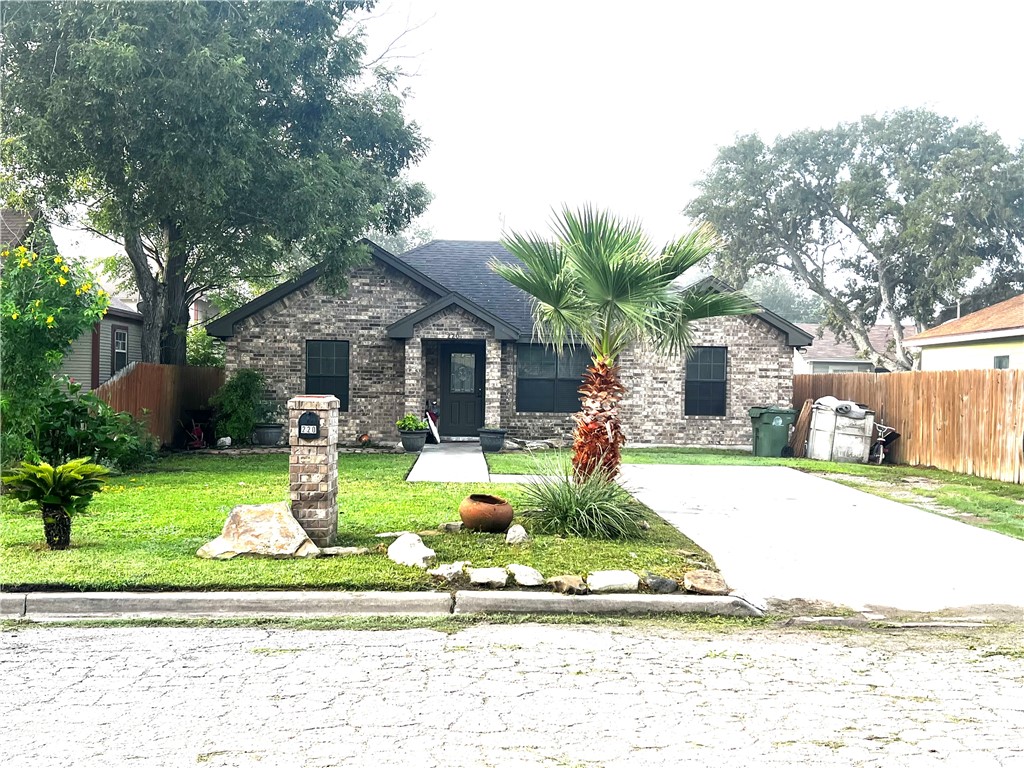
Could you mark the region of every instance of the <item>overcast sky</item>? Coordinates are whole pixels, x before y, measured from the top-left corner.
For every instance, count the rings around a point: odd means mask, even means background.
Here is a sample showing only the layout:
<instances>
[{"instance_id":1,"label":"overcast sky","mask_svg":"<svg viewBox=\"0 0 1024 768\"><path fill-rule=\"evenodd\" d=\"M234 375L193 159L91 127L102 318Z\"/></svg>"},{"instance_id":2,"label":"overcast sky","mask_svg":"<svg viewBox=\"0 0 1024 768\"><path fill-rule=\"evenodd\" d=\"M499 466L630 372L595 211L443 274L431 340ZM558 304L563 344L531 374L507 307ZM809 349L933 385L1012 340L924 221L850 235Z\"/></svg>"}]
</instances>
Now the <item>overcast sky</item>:
<instances>
[{"instance_id":1,"label":"overcast sky","mask_svg":"<svg viewBox=\"0 0 1024 768\"><path fill-rule=\"evenodd\" d=\"M432 142L429 155L413 172L436 196L423 220L440 239L497 239L503 219L509 229L546 229L552 206L590 202L643 220L658 241L682 232L687 224L680 211L695 194L692 185L713 162L718 148L751 131L767 139L805 128L829 127L871 113L922 106L962 120L981 122L1016 148L1024 137L1024 106L1021 102L1021 36L1024 25L1024 4L1005 2L714 2L534 0L500 3L458 0L384 0L367 26L370 52L377 52L405 27L420 25L401 41L401 52L416 58L400 62L416 75L405 82L413 93L407 109Z\"/></svg>"},{"instance_id":2,"label":"overcast sky","mask_svg":"<svg viewBox=\"0 0 1024 768\"><path fill-rule=\"evenodd\" d=\"M436 198L422 221L441 239L497 239L502 230L546 230L552 207L590 202L642 220L656 240L664 241L687 227L681 210L694 195L693 184L711 164L718 150L740 134L757 132L767 139L804 128L827 127L871 113L923 106L964 121L979 121L1016 148L1024 138L1024 107L1021 103L1021 33L1024 28L1024 4L1004 2L714 2L535 0L499 3L476 0L383 0L367 23L369 53L376 56L405 29L414 27L391 52L412 58L391 60L413 74L403 84L413 92L406 109L432 143L428 156L410 175L428 186Z\"/></svg>"}]
</instances>

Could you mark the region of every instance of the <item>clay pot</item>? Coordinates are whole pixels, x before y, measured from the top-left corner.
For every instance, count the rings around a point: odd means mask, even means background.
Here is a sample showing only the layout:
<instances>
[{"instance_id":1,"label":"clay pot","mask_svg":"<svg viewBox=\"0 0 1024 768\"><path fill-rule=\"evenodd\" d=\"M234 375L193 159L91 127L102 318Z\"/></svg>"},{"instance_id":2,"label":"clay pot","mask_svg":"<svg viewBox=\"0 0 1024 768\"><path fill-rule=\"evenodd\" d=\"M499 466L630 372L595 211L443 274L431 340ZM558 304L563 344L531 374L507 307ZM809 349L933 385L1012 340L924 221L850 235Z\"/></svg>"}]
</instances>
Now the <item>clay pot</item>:
<instances>
[{"instance_id":1,"label":"clay pot","mask_svg":"<svg viewBox=\"0 0 1024 768\"><path fill-rule=\"evenodd\" d=\"M459 509L460 518L467 529L492 533L498 533L506 531L513 518L513 510L508 501L500 497L484 494L472 494L464 499L461 503Z\"/></svg>"}]
</instances>

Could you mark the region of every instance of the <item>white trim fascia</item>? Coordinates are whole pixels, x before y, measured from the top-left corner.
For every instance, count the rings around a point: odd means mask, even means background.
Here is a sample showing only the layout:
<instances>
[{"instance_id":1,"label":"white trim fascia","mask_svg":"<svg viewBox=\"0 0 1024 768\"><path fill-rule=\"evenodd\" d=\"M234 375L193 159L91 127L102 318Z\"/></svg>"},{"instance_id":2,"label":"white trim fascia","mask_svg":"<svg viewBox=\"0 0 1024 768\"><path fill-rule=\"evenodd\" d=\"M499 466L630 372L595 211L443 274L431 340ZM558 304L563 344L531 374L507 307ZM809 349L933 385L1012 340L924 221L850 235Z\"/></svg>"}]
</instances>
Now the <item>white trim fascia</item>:
<instances>
[{"instance_id":1,"label":"white trim fascia","mask_svg":"<svg viewBox=\"0 0 1024 768\"><path fill-rule=\"evenodd\" d=\"M922 339L919 342L917 337L907 340L904 344L911 347L921 347L937 345L946 345L970 342L977 342L1016 337L1024 337L1024 327L1011 328L962 334L954 334Z\"/></svg>"}]
</instances>

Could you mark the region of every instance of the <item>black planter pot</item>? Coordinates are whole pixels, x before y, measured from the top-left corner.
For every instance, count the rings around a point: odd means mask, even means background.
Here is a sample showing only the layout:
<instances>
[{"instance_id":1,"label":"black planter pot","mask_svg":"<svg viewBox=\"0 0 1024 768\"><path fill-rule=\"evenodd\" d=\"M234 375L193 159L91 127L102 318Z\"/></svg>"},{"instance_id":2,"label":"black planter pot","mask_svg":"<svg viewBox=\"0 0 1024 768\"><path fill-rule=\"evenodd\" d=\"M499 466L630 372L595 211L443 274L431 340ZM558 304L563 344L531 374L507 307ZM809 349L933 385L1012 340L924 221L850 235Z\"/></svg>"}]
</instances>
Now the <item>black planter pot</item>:
<instances>
[{"instance_id":1,"label":"black planter pot","mask_svg":"<svg viewBox=\"0 0 1024 768\"><path fill-rule=\"evenodd\" d=\"M483 428L478 430L481 449L484 452L500 452L504 446L506 430L502 429L495 429Z\"/></svg>"},{"instance_id":2,"label":"black planter pot","mask_svg":"<svg viewBox=\"0 0 1024 768\"><path fill-rule=\"evenodd\" d=\"M403 447L408 452L420 452L424 447L427 435L427 430L399 430Z\"/></svg>"},{"instance_id":3,"label":"black planter pot","mask_svg":"<svg viewBox=\"0 0 1024 768\"><path fill-rule=\"evenodd\" d=\"M266 446L276 446L281 442L284 426L280 424L259 424L254 427L254 442L259 445Z\"/></svg>"}]
</instances>

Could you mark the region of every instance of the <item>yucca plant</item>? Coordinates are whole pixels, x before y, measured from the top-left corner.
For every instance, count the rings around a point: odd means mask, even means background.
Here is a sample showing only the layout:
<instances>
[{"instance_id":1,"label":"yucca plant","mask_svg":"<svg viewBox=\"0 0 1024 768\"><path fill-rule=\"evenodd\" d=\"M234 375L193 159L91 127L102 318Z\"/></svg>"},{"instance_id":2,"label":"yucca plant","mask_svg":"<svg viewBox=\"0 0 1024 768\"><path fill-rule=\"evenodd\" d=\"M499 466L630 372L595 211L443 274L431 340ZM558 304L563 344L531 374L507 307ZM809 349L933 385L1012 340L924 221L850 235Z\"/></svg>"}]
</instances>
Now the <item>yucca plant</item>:
<instances>
[{"instance_id":1,"label":"yucca plant","mask_svg":"<svg viewBox=\"0 0 1024 768\"><path fill-rule=\"evenodd\" d=\"M46 541L50 550L62 550L70 548L71 516L85 509L95 493L101 489L110 470L91 462L90 458L78 458L55 467L46 463L35 464L24 462L15 470L0 477L6 491L22 502L35 502L41 510Z\"/></svg>"},{"instance_id":2,"label":"yucca plant","mask_svg":"<svg viewBox=\"0 0 1024 768\"><path fill-rule=\"evenodd\" d=\"M536 336L557 348L579 342L589 348L592 358L580 388L581 408L575 419L573 438L573 470L579 480L599 471L613 477L618 473L625 436L619 420L619 404L625 392L619 376L618 358L633 344L649 344L667 354L685 354L691 346L690 322L698 319L755 312L757 306L741 294L679 288L675 281L719 247L719 240L709 225L702 225L660 250L654 247L637 222L619 220L610 213L585 207L577 212L564 207L553 223L554 238L511 233L503 239L503 244L522 264L492 263L492 270L533 297Z\"/></svg>"}]
</instances>

